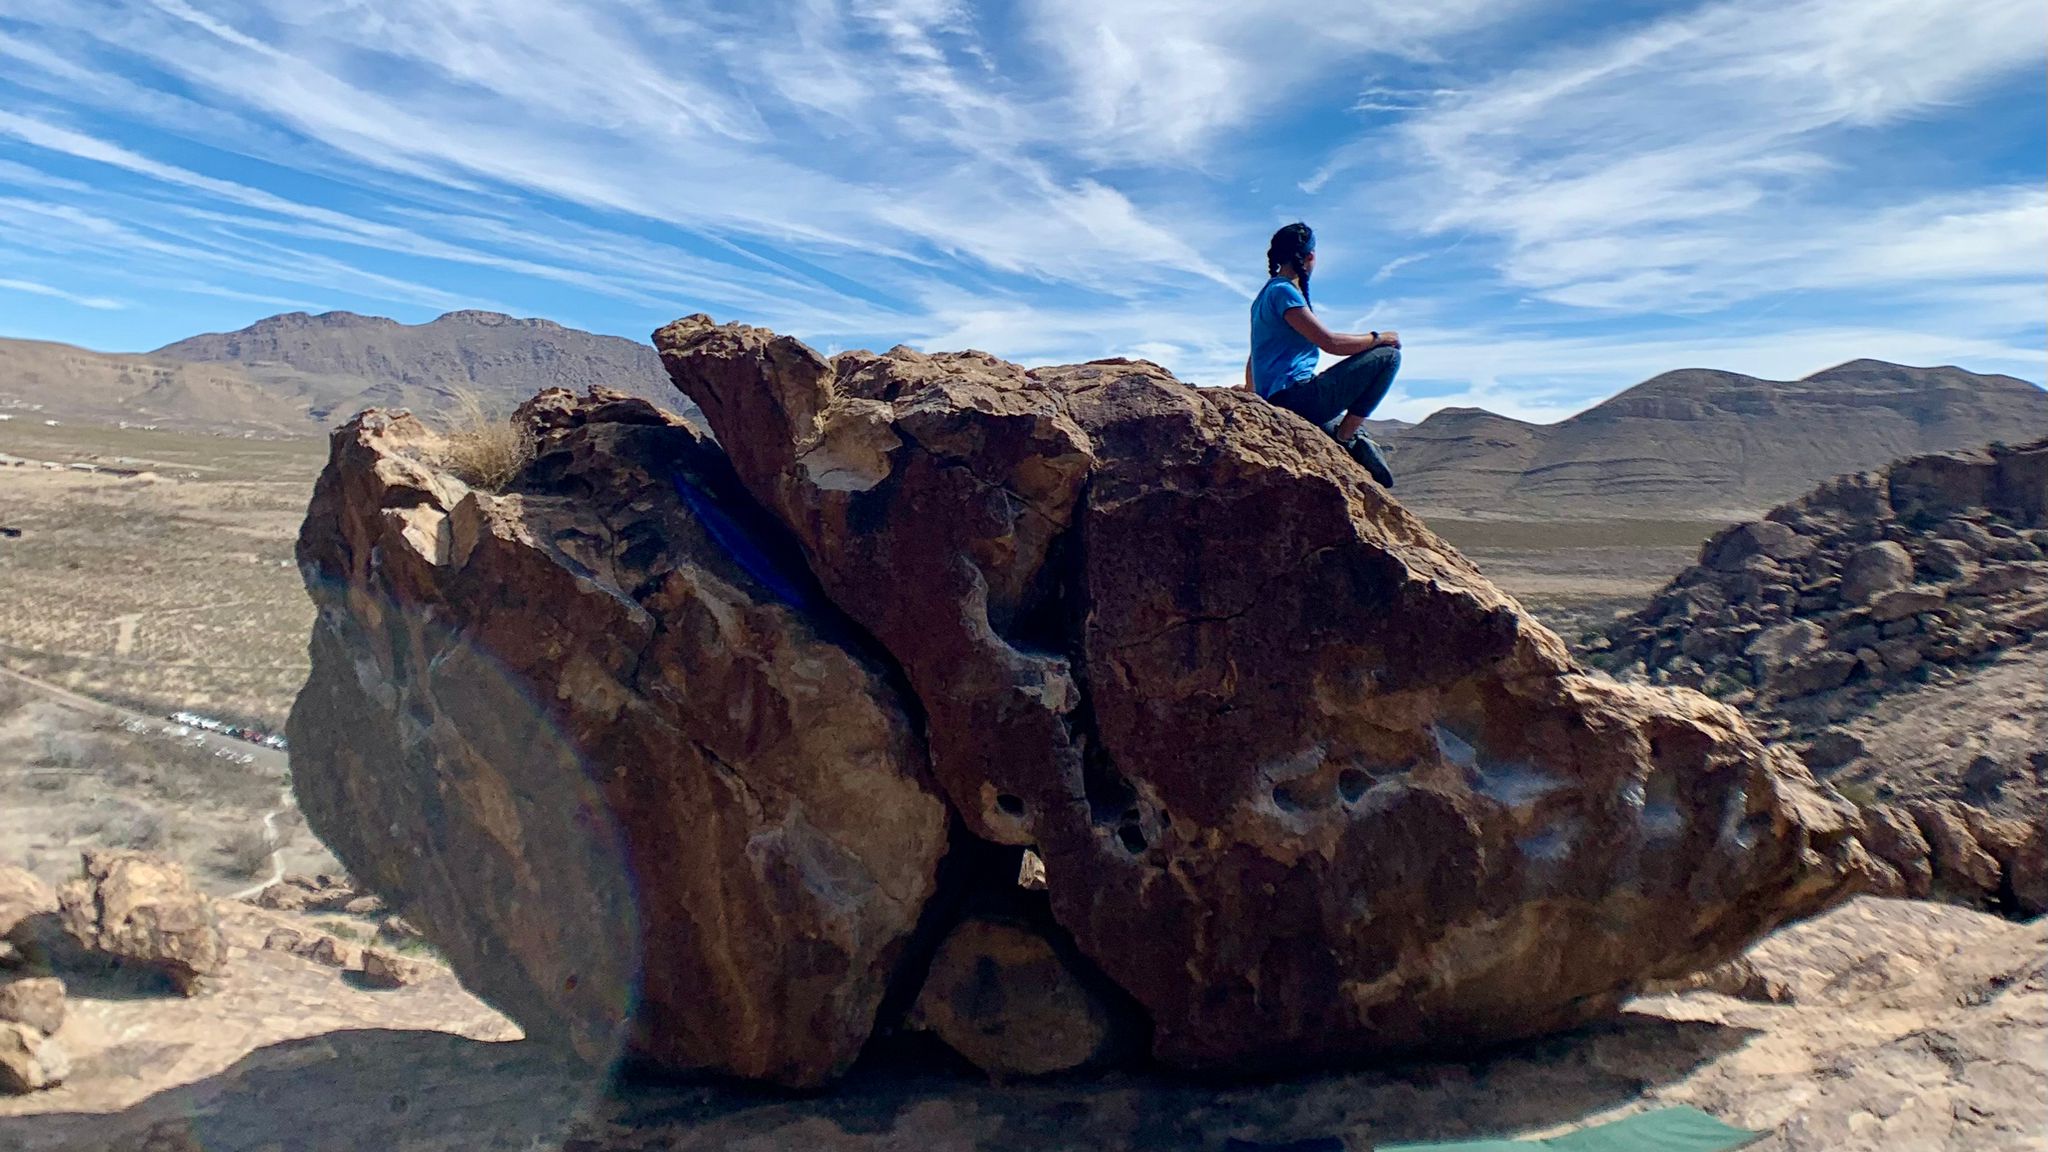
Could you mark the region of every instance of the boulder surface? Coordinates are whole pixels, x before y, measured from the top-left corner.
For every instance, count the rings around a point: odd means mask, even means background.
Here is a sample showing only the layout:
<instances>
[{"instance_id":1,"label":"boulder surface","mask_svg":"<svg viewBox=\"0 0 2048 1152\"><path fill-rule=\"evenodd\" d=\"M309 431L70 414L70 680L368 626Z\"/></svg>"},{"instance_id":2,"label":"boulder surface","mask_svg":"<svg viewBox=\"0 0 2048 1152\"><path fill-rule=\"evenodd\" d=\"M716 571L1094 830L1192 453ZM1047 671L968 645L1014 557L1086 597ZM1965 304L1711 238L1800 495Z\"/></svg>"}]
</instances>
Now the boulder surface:
<instances>
[{"instance_id":1,"label":"boulder surface","mask_svg":"<svg viewBox=\"0 0 2048 1152\"><path fill-rule=\"evenodd\" d=\"M1561 643L1383 491L1313 426L1242 393L1188 388L1152 364L1120 361L1028 371L981 354L851 353L828 359L791 338L696 316L663 328L654 339L675 382L701 407L746 489L791 531L826 595L890 653L923 711L935 779L973 834L1040 854L1052 913L1077 948L1150 1015L1155 1056L1184 1067L1264 1067L1408 1048L1486 1043L1563 1028L1609 1013L1640 984L1720 963L1778 924L1821 909L1872 875L1843 803L1817 789L1797 757L1763 747L1730 709L1691 692L1627 687L1580 672Z\"/></svg>"},{"instance_id":2,"label":"boulder surface","mask_svg":"<svg viewBox=\"0 0 2048 1152\"><path fill-rule=\"evenodd\" d=\"M722 545L751 514L719 450L680 420L614 393L577 399L557 389L532 400L516 416L534 435L535 455L504 492L473 491L446 470L448 442L413 417L369 412L336 431L297 553L319 611L311 647L313 670L288 725L295 787L309 823L367 889L380 893L434 944L465 984L540 1037L600 1063L629 1050L665 1064L808 1086L844 1070L859 1052L929 895L947 842L947 810L928 784L918 733L885 670L835 618L787 603L773 567L745 567Z\"/></svg>"}]
</instances>

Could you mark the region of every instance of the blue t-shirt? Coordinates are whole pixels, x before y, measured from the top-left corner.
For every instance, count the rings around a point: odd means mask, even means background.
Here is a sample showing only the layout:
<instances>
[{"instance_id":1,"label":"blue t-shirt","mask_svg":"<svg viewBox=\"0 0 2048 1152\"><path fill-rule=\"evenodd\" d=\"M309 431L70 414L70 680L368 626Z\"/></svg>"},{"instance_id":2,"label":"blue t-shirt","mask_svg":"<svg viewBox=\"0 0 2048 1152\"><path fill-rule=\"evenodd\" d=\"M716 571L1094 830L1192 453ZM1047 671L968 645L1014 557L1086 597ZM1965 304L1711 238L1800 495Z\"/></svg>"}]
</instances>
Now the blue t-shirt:
<instances>
[{"instance_id":1,"label":"blue t-shirt","mask_svg":"<svg viewBox=\"0 0 2048 1152\"><path fill-rule=\"evenodd\" d=\"M1308 307L1308 303L1299 289L1287 278L1276 276L1269 280L1251 304L1251 362L1253 386L1258 395L1268 398L1289 385L1310 379L1315 375L1319 357L1316 346L1287 322L1286 313L1291 309Z\"/></svg>"}]
</instances>

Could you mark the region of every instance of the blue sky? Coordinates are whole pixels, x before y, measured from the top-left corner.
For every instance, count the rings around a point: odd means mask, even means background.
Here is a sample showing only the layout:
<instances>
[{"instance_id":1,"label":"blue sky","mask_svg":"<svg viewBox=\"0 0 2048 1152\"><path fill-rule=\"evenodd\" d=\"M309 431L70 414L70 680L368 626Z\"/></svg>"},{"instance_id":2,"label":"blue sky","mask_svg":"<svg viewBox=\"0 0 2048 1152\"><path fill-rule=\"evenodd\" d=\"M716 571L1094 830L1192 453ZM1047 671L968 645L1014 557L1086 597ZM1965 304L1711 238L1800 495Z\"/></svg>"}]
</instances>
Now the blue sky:
<instances>
[{"instance_id":1,"label":"blue sky","mask_svg":"<svg viewBox=\"0 0 2048 1152\"><path fill-rule=\"evenodd\" d=\"M1142 354L1202 383L1235 379L1268 234L1296 217L1319 229L1318 310L1334 328L1399 328L1406 344L1403 380L1381 414L1413 419L1448 403L1554 420L1663 369L1702 365L1788 379L1858 355L2044 378L2048 351L2048 55L2039 0L1720 0L1706 4L1263 0L1045 0L971 5L942 0L801 0L779 5L609 0L0 0L0 333L130 352L281 311L343 309L419 321L456 307L500 310L638 338L686 311L764 324L824 347L978 347L1030 363Z\"/></svg>"}]
</instances>

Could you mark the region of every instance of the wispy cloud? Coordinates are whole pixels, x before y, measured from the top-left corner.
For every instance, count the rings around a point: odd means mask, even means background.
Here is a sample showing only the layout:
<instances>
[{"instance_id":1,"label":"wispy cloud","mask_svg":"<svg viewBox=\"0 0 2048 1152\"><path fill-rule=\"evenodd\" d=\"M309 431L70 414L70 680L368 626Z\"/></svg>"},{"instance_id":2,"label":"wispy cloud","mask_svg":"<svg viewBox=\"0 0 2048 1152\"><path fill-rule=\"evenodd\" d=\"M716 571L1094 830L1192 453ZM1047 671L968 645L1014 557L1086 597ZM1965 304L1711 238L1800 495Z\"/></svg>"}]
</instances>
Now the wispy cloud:
<instances>
[{"instance_id":1,"label":"wispy cloud","mask_svg":"<svg viewBox=\"0 0 2048 1152\"><path fill-rule=\"evenodd\" d=\"M8 278L0 278L0 291L10 291L43 296L66 301L82 307L98 310L118 310L128 306L122 301L100 296L84 296L37 282Z\"/></svg>"},{"instance_id":2,"label":"wispy cloud","mask_svg":"<svg viewBox=\"0 0 2048 1152\"><path fill-rule=\"evenodd\" d=\"M2020 162L1980 139L1945 167L1888 158L1935 117L1989 132L1978 103L2011 96L2043 58L2032 0L1718 0L1613 16L1546 1L1012 0L795 0L740 9L703 0L347 0L310 6L277 0L0 0L0 269L83 311L74 331L130 332L254 318L227 305L335 306L406 314L468 305L540 313L633 336L686 309L769 324L830 345L972 345L1030 361L1145 354L1201 382L1236 379L1266 235L1278 221L1312 215L1325 240L1315 299L1330 319L1404 330L1410 375L1434 394L1397 410L1456 396L1527 414L1560 413L1678 362L1776 365L1771 347L1958 360L2038 375L2048 204L2038 146ZM113 296L132 303L115 329L90 318Z\"/></svg>"}]
</instances>

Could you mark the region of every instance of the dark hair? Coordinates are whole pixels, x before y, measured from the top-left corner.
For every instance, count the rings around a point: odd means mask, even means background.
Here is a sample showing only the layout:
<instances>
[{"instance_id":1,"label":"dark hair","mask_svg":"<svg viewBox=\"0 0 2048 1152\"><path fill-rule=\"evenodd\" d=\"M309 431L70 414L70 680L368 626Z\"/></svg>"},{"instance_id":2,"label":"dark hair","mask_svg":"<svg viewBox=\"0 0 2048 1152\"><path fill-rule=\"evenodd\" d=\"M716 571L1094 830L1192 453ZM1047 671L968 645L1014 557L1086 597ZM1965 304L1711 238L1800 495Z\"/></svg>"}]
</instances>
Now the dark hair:
<instances>
[{"instance_id":1,"label":"dark hair","mask_svg":"<svg viewBox=\"0 0 2048 1152\"><path fill-rule=\"evenodd\" d=\"M1306 256L1315 249L1314 233L1306 223L1295 222L1281 228L1272 235L1267 255L1268 273L1269 277L1291 272L1296 276L1305 301L1309 300L1309 272L1306 266Z\"/></svg>"}]
</instances>

